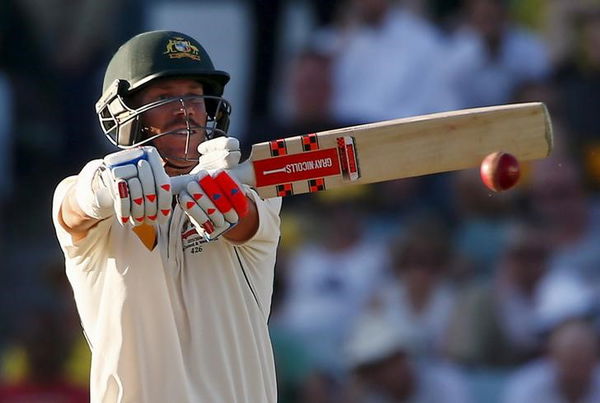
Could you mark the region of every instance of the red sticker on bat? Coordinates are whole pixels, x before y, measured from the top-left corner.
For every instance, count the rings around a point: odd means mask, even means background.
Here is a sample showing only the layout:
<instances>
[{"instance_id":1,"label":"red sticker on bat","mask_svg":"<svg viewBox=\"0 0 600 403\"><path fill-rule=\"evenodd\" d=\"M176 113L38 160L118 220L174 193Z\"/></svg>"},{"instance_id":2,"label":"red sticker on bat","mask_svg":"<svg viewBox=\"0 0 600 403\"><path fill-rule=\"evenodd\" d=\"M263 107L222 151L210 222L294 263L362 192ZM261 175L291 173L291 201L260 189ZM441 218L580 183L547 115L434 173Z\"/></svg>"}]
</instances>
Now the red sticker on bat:
<instances>
[{"instance_id":1,"label":"red sticker on bat","mask_svg":"<svg viewBox=\"0 0 600 403\"><path fill-rule=\"evenodd\" d=\"M293 189L293 185L289 183L287 184L276 185L276 189L277 195L281 197L290 196L294 194Z\"/></svg>"},{"instance_id":2,"label":"red sticker on bat","mask_svg":"<svg viewBox=\"0 0 600 403\"><path fill-rule=\"evenodd\" d=\"M360 176L359 172L358 167L354 145L354 139L350 136L345 136L343 137L339 137L335 140L337 140L338 152L341 163L341 166L344 179L348 180L353 181L357 180Z\"/></svg>"},{"instance_id":3,"label":"red sticker on bat","mask_svg":"<svg viewBox=\"0 0 600 403\"><path fill-rule=\"evenodd\" d=\"M253 162L256 179L256 186L259 187L312 179L337 175L341 174L338 151L334 148L320 150L289 155L259 160Z\"/></svg>"},{"instance_id":4,"label":"red sticker on bat","mask_svg":"<svg viewBox=\"0 0 600 403\"><path fill-rule=\"evenodd\" d=\"M301 137L303 147L303 151L311 151L319 149L318 138L318 137L315 132Z\"/></svg>"},{"instance_id":5,"label":"red sticker on bat","mask_svg":"<svg viewBox=\"0 0 600 403\"><path fill-rule=\"evenodd\" d=\"M313 179L308 181L309 188L309 192L316 192L325 190L325 183L324 178L319 178L317 179Z\"/></svg>"},{"instance_id":6,"label":"red sticker on bat","mask_svg":"<svg viewBox=\"0 0 600 403\"><path fill-rule=\"evenodd\" d=\"M269 146L270 144L271 155L274 156L279 156L286 155L287 153L287 149L286 140L284 139L279 139L271 141L270 140Z\"/></svg>"}]
</instances>

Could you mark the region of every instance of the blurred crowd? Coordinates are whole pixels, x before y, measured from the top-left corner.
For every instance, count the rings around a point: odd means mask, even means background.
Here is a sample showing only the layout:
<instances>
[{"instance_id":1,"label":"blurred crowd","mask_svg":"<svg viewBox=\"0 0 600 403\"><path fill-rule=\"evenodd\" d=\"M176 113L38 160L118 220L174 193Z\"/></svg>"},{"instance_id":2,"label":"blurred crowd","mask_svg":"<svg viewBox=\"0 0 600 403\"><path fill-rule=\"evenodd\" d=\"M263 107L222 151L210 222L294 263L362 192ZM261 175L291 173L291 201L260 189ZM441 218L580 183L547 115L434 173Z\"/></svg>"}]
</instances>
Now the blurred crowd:
<instances>
[{"instance_id":1,"label":"blurred crowd","mask_svg":"<svg viewBox=\"0 0 600 403\"><path fill-rule=\"evenodd\" d=\"M484 188L477 169L419 177L284 199L282 231L270 322L282 402L547 403L600 403L600 204L600 0L296 0L227 1L250 12L254 61L248 65L251 88L247 101L250 114L238 134L246 153L252 143L337 127L448 110L516 102L543 101L549 107L554 127L554 151L548 159L522 163L523 177L515 189L497 194ZM84 402L90 356L81 331L50 220L51 191L62 177L79 172L85 161L111 151L100 133L93 107L99 93L104 66L118 44L148 27L144 11L162 1L140 0L3 0L0 5L0 245L4 257L0 285L0 402ZM305 24L285 24L288 9L304 9ZM291 25L302 28L294 47L281 45ZM212 3L191 0L180 4Z\"/></svg>"}]
</instances>

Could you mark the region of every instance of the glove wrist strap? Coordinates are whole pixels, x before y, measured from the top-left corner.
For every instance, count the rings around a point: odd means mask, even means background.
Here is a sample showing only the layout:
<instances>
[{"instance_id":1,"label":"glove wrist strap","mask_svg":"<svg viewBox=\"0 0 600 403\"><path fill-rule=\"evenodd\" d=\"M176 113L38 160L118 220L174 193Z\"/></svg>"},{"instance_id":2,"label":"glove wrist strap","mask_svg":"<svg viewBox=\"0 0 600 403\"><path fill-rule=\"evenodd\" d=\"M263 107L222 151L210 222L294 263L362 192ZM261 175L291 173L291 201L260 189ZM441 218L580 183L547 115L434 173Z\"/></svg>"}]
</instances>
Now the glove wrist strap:
<instances>
[{"instance_id":1,"label":"glove wrist strap","mask_svg":"<svg viewBox=\"0 0 600 403\"><path fill-rule=\"evenodd\" d=\"M80 209L88 216L95 219L103 219L112 215L114 211L111 201L102 200L98 200L98 195L97 188L106 186L102 183L101 172L103 160L95 160L89 162L81 171L78 176L77 182L75 186L75 198Z\"/></svg>"}]
</instances>

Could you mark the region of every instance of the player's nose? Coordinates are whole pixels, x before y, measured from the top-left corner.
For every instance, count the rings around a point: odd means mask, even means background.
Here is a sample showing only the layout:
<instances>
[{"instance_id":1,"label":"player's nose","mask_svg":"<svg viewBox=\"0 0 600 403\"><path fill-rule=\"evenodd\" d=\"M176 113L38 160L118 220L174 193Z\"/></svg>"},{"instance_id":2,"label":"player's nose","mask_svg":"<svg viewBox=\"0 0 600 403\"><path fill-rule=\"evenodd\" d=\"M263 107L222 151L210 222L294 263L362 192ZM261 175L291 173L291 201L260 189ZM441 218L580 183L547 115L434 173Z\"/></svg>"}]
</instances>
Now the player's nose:
<instances>
[{"instance_id":1,"label":"player's nose","mask_svg":"<svg viewBox=\"0 0 600 403\"><path fill-rule=\"evenodd\" d=\"M179 116L185 117L190 116L194 116L197 112L195 107L194 109L194 105L188 102L181 98L178 102L173 109L173 111L174 115Z\"/></svg>"}]
</instances>

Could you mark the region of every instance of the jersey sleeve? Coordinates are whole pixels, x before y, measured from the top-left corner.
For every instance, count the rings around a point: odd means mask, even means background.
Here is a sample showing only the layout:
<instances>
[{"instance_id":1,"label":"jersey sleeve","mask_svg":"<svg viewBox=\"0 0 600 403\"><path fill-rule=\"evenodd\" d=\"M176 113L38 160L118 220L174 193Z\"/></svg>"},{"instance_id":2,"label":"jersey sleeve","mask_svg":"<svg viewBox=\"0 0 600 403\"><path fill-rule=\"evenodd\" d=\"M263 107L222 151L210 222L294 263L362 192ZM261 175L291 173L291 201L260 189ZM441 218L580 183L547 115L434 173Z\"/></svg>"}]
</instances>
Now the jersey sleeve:
<instances>
[{"instance_id":1,"label":"jersey sleeve","mask_svg":"<svg viewBox=\"0 0 600 403\"><path fill-rule=\"evenodd\" d=\"M68 192L75 184L77 177L71 176L60 182L55 191L53 199L52 214L53 222L59 243L68 263L81 267L88 270L92 270L100 261L102 253L107 250L108 240L108 234L114 221L112 218L101 221L89 230L85 238L75 241L62 225L59 219L61 206Z\"/></svg>"},{"instance_id":2,"label":"jersey sleeve","mask_svg":"<svg viewBox=\"0 0 600 403\"><path fill-rule=\"evenodd\" d=\"M266 323L269 316L277 248L280 236L280 220L279 215L281 207L281 198L261 199L256 192L249 187L245 189L248 196L255 202L259 218L259 224L257 232L248 241L241 243L235 243L224 238L220 238L234 246L235 253L247 277L246 279L255 294Z\"/></svg>"}]
</instances>

